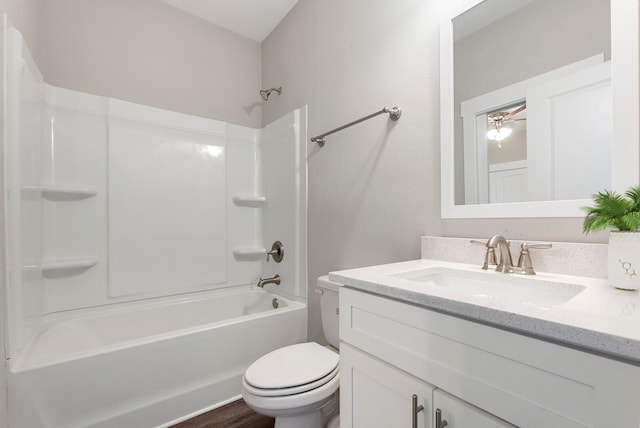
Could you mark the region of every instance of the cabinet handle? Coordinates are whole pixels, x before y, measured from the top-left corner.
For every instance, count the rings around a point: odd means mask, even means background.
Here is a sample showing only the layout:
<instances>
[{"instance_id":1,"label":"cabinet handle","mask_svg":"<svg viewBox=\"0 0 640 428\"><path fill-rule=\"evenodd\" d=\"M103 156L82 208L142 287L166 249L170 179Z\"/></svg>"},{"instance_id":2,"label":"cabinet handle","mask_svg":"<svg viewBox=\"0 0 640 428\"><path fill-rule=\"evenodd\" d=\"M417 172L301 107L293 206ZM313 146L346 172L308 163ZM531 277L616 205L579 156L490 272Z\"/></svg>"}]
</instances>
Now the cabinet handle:
<instances>
[{"instance_id":1,"label":"cabinet handle","mask_svg":"<svg viewBox=\"0 0 640 428\"><path fill-rule=\"evenodd\" d=\"M412 394L412 428L418 428L418 413L425 409L423 405L418 405L418 398L416 394Z\"/></svg>"},{"instance_id":2,"label":"cabinet handle","mask_svg":"<svg viewBox=\"0 0 640 428\"><path fill-rule=\"evenodd\" d=\"M435 428L443 428L447 426L448 422L446 420L442 420L442 413L440 409L436 409L435 412Z\"/></svg>"}]
</instances>

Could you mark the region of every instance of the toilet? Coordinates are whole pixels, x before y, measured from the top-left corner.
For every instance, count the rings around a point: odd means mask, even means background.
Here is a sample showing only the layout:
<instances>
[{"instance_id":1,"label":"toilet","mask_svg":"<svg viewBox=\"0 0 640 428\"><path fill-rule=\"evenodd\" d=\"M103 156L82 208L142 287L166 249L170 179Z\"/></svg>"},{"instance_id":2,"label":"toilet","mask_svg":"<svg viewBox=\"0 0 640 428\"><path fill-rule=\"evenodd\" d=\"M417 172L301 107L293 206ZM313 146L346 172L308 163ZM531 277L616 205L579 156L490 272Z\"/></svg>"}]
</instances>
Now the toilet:
<instances>
[{"instance_id":1,"label":"toilet","mask_svg":"<svg viewBox=\"0 0 640 428\"><path fill-rule=\"evenodd\" d=\"M338 312L338 292L340 284L329 281L327 276L320 276L317 281L321 302L321 314L323 331L330 346L323 346L314 342L301 343L280 348L265 355L254 362L246 371L242 379L242 395L247 405L256 412L268 416L275 417L275 428L338 428L339 395Z\"/></svg>"}]
</instances>

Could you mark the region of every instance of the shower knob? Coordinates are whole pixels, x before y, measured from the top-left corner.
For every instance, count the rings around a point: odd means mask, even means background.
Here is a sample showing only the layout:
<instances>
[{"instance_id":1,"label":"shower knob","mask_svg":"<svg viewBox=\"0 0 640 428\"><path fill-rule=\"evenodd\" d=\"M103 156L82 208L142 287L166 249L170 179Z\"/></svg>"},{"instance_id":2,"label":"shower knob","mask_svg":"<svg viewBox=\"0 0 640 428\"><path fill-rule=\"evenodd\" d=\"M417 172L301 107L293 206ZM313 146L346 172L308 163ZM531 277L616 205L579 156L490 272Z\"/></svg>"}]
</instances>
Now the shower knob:
<instances>
[{"instance_id":1,"label":"shower knob","mask_svg":"<svg viewBox=\"0 0 640 428\"><path fill-rule=\"evenodd\" d=\"M271 256L276 263L278 263L282 261L284 254L284 248L281 242L279 241L275 241L272 246L271 251L267 251L267 257L266 261L268 262L270 257Z\"/></svg>"}]
</instances>

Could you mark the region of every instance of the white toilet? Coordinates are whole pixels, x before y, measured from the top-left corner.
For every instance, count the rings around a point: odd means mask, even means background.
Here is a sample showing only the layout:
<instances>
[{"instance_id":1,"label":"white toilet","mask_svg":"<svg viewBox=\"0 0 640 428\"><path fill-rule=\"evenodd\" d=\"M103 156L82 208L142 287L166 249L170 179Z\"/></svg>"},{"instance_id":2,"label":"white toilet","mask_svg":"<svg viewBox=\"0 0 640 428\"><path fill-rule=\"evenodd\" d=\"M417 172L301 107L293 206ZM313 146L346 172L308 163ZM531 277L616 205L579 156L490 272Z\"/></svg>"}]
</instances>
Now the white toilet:
<instances>
[{"instance_id":1,"label":"white toilet","mask_svg":"<svg viewBox=\"0 0 640 428\"><path fill-rule=\"evenodd\" d=\"M313 342L290 345L271 352L258 359L246 371L242 380L242 395L247 405L260 414L275 417L275 428L322 428L328 425L332 428L340 426L336 416L339 410L339 360L338 349L339 345L338 328L338 290L339 284L329 281L327 276L318 277L317 283L321 296L321 310L322 324L326 339L333 348L323 346Z\"/></svg>"}]
</instances>

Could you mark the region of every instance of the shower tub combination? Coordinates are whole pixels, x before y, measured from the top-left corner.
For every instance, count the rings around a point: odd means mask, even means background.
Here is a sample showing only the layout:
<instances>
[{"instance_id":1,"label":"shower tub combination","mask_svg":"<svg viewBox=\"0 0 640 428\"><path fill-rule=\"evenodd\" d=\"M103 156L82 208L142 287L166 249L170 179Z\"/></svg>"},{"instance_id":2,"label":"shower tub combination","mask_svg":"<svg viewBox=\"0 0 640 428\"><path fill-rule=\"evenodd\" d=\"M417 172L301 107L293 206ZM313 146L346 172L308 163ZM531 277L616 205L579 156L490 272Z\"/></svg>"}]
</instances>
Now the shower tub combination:
<instances>
[{"instance_id":1,"label":"shower tub combination","mask_svg":"<svg viewBox=\"0 0 640 428\"><path fill-rule=\"evenodd\" d=\"M298 109L260 130L45 85L18 31L8 28L6 176L7 296L9 426L34 428L127 427L143 428L169 425L239 398L242 374L253 361L273 349L306 340L307 325L306 248L306 108ZM287 248L282 263L266 262L266 248L278 240ZM256 288L258 277L281 276L282 284Z\"/></svg>"},{"instance_id":2,"label":"shower tub combination","mask_svg":"<svg viewBox=\"0 0 640 428\"><path fill-rule=\"evenodd\" d=\"M247 288L215 291L198 296L154 302L136 303L113 309L78 311L73 317L61 315L45 319L37 333L16 359L11 362L10 387L12 391L12 427L145 427L168 426L237 398L241 376L249 365L260 356L276 348L306 339L306 307L303 303L289 300L265 291Z\"/></svg>"}]
</instances>

